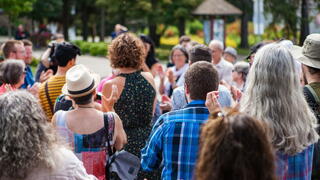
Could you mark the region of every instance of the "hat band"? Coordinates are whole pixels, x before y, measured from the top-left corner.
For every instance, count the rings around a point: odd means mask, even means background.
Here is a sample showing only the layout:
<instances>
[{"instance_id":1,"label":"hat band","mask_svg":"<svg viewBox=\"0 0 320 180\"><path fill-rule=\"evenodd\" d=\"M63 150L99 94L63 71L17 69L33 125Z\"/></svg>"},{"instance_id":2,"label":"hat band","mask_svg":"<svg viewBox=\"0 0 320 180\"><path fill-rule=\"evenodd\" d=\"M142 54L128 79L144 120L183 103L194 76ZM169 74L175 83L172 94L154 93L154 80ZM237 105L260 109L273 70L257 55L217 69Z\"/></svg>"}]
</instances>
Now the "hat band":
<instances>
[{"instance_id":1,"label":"hat band","mask_svg":"<svg viewBox=\"0 0 320 180\"><path fill-rule=\"evenodd\" d=\"M83 90L75 91L68 90L69 93L73 95L80 94L84 93L90 90L94 87L95 81L94 83L94 78L91 84L91 85L84 89Z\"/></svg>"}]
</instances>

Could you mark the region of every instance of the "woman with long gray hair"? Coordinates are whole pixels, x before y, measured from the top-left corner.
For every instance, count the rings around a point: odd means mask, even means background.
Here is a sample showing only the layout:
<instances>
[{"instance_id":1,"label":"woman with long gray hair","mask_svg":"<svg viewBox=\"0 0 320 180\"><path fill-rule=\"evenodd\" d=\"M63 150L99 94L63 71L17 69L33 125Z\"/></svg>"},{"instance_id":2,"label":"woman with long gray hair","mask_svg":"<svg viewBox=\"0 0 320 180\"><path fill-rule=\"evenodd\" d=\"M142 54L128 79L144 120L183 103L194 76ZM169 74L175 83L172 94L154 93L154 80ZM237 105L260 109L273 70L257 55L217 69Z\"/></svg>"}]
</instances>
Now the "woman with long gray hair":
<instances>
[{"instance_id":1,"label":"woman with long gray hair","mask_svg":"<svg viewBox=\"0 0 320 180\"><path fill-rule=\"evenodd\" d=\"M93 176L87 174L81 161L68 149L64 145L60 144L50 124L47 123L47 119L36 98L27 92L18 90L19 91L10 91L0 96L0 179L5 180L22 179L26 180L59 179L75 179L80 180L97 179Z\"/></svg>"},{"instance_id":2,"label":"woman with long gray hair","mask_svg":"<svg viewBox=\"0 0 320 180\"><path fill-rule=\"evenodd\" d=\"M295 67L294 60L289 51L285 48L278 44L271 44L265 46L258 51L256 55L248 76L246 89L240 103L240 110L249 114L260 120L264 121L269 125L270 131L269 136L276 151L277 158L276 169L278 179L310 179L312 170L313 144L318 140L318 136L315 130L316 124L316 119L307 104L304 98Z\"/></svg>"}]
</instances>

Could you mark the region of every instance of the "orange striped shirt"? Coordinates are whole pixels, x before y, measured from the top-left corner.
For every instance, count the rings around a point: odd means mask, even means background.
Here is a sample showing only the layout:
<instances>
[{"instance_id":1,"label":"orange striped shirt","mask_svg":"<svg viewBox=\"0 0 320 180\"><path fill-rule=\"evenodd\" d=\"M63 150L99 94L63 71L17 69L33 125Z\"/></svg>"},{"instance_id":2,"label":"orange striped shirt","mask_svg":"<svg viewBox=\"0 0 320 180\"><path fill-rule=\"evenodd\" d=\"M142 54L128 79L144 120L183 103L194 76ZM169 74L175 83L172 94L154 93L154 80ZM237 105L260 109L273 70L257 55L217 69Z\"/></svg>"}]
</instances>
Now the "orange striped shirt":
<instances>
[{"instance_id":1,"label":"orange striped shirt","mask_svg":"<svg viewBox=\"0 0 320 180\"><path fill-rule=\"evenodd\" d=\"M65 76L52 76L45 82L41 84L39 91L39 95L40 103L45 113L49 119L49 121L51 121L53 114L52 112L54 104L58 96L62 94L62 88L66 81L65 78ZM52 105L52 107L51 108L46 94L45 88L45 84L48 83L48 92Z\"/></svg>"}]
</instances>

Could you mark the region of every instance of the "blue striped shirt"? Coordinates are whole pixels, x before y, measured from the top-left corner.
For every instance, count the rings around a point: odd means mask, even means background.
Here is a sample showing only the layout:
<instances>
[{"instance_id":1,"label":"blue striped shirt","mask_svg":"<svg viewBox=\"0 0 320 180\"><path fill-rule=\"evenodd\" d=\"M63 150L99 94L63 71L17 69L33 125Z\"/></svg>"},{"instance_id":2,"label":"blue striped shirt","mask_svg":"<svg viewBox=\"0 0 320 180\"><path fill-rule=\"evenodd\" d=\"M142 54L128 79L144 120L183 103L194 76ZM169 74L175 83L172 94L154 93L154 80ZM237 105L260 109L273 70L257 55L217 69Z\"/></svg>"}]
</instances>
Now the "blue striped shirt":
<instances>
[{"instance_id":1,"label":"blue striped shirt","mask_svg":"<svg viewBox=\"0 0 320 180\"><path fill-rule=\"evenodd\" d=\"M170 180L183 179L185 180L192 179L194 167L196 162L198 152L200 131L202 124L206 122L210 113L205 106L205 101L201 100L195 100L190 103L183 109L167 113L161 116L157 121L154 126L148 142L141 152L141 166L143 170L150 171L162 167L162 179Z\"/></svg>"}]
</instances>

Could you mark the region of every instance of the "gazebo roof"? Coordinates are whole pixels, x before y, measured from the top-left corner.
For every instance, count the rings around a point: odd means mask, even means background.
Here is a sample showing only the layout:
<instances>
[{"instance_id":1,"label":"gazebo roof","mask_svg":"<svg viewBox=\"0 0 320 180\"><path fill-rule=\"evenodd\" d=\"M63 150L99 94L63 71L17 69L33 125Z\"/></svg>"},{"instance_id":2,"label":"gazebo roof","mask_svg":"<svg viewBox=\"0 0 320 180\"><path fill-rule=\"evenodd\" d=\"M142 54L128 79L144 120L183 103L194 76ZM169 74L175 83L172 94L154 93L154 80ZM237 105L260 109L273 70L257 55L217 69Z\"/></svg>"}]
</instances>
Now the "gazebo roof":
<instances>
[{"instance_id":1,"label":"gazebo roof","mask_svg":"<svg viewBox=\"0 0 320 180\"><path fill-rule=\"evenodd\" d=\"M229 3L224 0L206 0L196 8L193 12L194 15L198 15L215 16L220 16L225 15L223 16L230 15L238 15L242 14L242 11L236 7Z\"/></svg>"}]
</instances>

